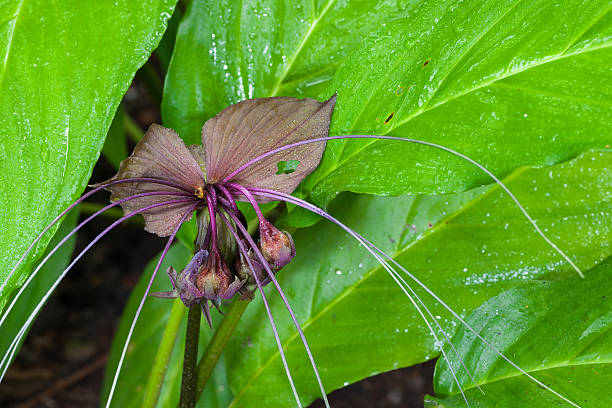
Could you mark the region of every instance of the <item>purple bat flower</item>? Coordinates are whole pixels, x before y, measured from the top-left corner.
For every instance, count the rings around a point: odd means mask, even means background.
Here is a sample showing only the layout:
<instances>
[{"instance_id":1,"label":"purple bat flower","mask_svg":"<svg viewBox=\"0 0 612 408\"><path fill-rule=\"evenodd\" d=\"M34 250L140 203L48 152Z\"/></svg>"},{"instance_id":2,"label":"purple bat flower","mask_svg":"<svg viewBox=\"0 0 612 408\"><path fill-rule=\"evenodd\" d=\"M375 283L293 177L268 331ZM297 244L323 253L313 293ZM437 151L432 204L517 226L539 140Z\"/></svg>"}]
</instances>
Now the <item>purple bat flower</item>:
<instances>
[{"instance_id":1,"label":"purple bat flower","mask_svg":"<svg viewBox=\"0 0 612 408\"><path fill-rule=\"evenodd\" d=\"M310 349L295 315L274 275L297 255L291 235L278 229L264 217L258 204L273 201L282 201L300 206L335 223L358 241L390 274L420 313L437 341L437 335L421 308L430 316L431 320L450 343L446 334L398 270L418 284L489 347L534 381L563 399L568 400L535 379L503 355L476 332L453 310L417 278L366 239L318 207L291 195L299 183L318 166L328 140L352 138L371 138L416 143L443 150L470 162L492 177L512 198L540 235L580 273L569 257L548 239L506 186L489 171L471 158L446 147L423 141L386 136L353 135L349 136L328 136L330 122L336 99L335 95L325 102L284 97L247 100L230 106L204 124L202 131L202 145L186 146L181 138L173 131L158 125L151 126L130 157L122 162L118 174L104 183L100 183L70 206L45 228L24 254L0 287L0 291L41 237L72 208L99 190L106 189L111 192L111 203L82 222L54 248L30 276L0 320L0 326L25 288L52 254L84 225L109 208L120 205L125 215L107 228L80 252L43 298L12 344L0 367L10 360L31 321L60 280L90 247L121 222L138 214L143 214L147 231L168 239L131 325L110 393L110 401L134 326L160 266L181 225L195 214L198 228L193 257L184 269L178 273L172 267L167 270L173 291L153 294L159 297L179 297L188 308L200 305L210 325L210 303L217 307L222 299L232 298L238 293L243 297L253 298L256 289L260 293L270 321L284 366L297 402L301 406L263 288L268 282L273 284L289 312L311 361L325 404L329 407L324 388ZM258 238L254 239L248 232L244 217L238 209L236 201L245 201L253 205L259 224ZM291 171L279 171L281 162L292 163ZM449 359L442 348L444 359Z\"/></svg>"}]
</instances>

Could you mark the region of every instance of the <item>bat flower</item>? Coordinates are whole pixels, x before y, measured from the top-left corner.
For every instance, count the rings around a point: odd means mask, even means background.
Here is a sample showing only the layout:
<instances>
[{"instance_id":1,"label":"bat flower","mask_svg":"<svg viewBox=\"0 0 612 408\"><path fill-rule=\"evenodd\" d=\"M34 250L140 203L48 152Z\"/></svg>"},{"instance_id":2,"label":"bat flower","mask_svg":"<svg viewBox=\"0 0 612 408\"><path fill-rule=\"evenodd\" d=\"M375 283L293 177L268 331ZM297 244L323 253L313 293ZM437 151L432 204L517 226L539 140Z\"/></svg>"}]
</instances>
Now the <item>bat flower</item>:
<instances>
[{"instance_id":1,"label":"bat flower","mask_svg":"<svg viewBox=\"0 0 612 408\"><path fill-rule=\"evenodd\" d=\"M290 194L302 180L317 167L325 147L325 141L305 144L271 154L276 148L327 136L336 96L325 102L284 97L247 100L230 106L205 123L202 130L202 145L187 146L175 131L153 124L113 178L96 186L103 186L111 192L111 202L119 203L126 215L137 212L143 214L146 230L162 237L172 236L182 223L190 219L195 211L198 223L198 234L194 257L185 269L178 274L172 269L168 270L174 291L154 294L161 297L180 297L187 307L200 303L208 317L208 301L230 298L244 286L243 293L257 286L257 279L264 285L271 279L261 273L263 262L274 273L290 262L295 255L293 240L287 232L280 231L264 218L257 204L274 199L255 194L260 189ZM258 242L252 245L247 238L244 218L237 208L236 201L248 201L254 206L260 225ZM291 163L290 169L283 171L285 163Z\"/></svg>"},{"instance_id":2,"label":"bat flower","mask_svg":"<svg viewBox=\"0 0 612 408\"><path fill-rule=\"evenodd\" d=\"M296 254L292 237L265 219L258 204L270 201L282 201L304 208L338 225L372 255L402 288L412 291L398 270L422 287L462 323L472 330L458 314L413 275L372 243L332 216L314 205L291 195L296 186L318 166L327 140L351 138L388 140L415 143L439 149L468 161L489 175L514 201L539 234L582 276L581 270L546 236L508 188L487 169L472 159L447 147L424 141L387 136L352 135L346 136L328 136L330 120L336 99L335 95L326 101L281 97L248 100L232 105L204 124L202 131L202 145L186 146L176 132L158 125L152 125L135 148L131 156L122 162L116 176L96 186L70 205L42 230L0 285L0 295L9 280L41 238L73 208L99 190L106 189L111 192L111 203L81 222L52 249L32 273L8 306L0 320L0 327L28 285L52 255L84 225L109 208L120 205L126 214L103 231L83 249L62 273L55 285L62 279L78 259L94 244L123 221L138 214L143 214L146 231L169 238L150 279L131 326L114 379L115 384L133 330L156 275L181 225L195 214L198 230L194 245L194 256L180 273L171 267L167 270L174 290L154 295L161 297L179 297L187 307L200 305L210 325L209 302L218 307L221 300L231 298L238 292L244 297L253 297L256 289L260 292L298 407L301 404L286 363L282 345L262 285L273 283L290 315L306 350L325 403L329 407L324 388L311 352L297 318L275 277L275 273L289 263ZM258 238L253 238L247 229L245 219L238 209L236 201L246 201L253 206L259 222ZM9 347L15 351L28 327L52 291L52 287L35 309ZM520 372L566 401L570 401L514 365ZM427 324L437 341L436 332ZM433 323L444 333L434 318ZM423 303L426 313L433 316ZM504 355L492 349L509 361Z\"/></svg>"}]
</instances>

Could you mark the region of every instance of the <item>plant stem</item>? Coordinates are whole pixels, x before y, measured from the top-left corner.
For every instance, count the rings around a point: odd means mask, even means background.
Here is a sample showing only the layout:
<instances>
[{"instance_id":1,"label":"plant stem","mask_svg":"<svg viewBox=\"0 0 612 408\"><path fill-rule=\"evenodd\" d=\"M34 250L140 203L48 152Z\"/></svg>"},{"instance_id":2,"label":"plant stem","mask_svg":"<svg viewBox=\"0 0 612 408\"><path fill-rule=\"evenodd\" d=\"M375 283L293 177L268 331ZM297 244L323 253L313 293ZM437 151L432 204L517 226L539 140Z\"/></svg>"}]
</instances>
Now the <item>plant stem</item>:
<instances>
[{"instance_id":1,"label":"plant stem","mask_svg":"<svg viewBox=\"0 0 612 408\"><path fill-rule=\"evenodd\" d=\"M175 299L173 303L172 309L158 349L155 358L151 373L145 390L143 407L152 408L156 406L171 354L175 344L179 327L183 319L185 307L180 299Z\"/></svg>"},{"instance_id":2,"label":"plant stem","mask_svg":"<svg viewBox=\"0 0 612 408\"><path fill-rule=\"evenodd\" d=\"M179 408L191 408L195 407L196 401L196 386L197 374L196 370L197 362L201 312L199 306L194 306L189 309L183 367L183 370Z\"/></svg>"},{"instance_id":3,"label":"plant stem","mask_svg":"<svg viewBox=\"0 0 612 408\"><path fill-rule=\"evenodd\" d=\"M126 113L124 116L124 124L125 130L128 136L134 143L138 143L142 139L144 132L138 123Z\"/></svg>"},{"instance_id":4,"label":"plant stem","mask_svg":"<svg viewBox=\"0 0 612 408\"><path fill-rule=\"evenodd\" d=\"M207 383L211 376L214 368L223 352L241 317L250 302L250 299L245 300L235 299L225 314L223 319L215 331L213 336L209 343L203 356L198 365L197 370L196 401L199 399L205 388Z\"/></svg>"}]
</instances>

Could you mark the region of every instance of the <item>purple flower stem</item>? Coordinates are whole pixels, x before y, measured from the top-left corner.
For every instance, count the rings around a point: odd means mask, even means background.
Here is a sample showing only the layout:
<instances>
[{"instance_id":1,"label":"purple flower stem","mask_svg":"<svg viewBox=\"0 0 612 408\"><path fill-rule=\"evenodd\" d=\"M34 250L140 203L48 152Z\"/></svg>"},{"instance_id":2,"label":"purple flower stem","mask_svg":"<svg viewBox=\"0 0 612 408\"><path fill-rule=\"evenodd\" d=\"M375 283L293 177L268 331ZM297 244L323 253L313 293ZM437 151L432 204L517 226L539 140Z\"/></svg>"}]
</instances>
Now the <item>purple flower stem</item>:
<instances>
[{"instance_id":1,"label":"purple flower stem","mask_svg":"<svg viewBox=\"0 0 612 408\"><path fill-rule=\"evenodd\" d=\"M103 184L84 194L65 209L52 221L48 224L29 246L9 273L0 287L0 293L2 293L6 285L14 273L34 247L49 229L67 214L72 209L92 195L101 190L113 185L132 182L149 182L173 187L190 193L183 187L175 183L151 178L128 178L126 179L116 180Z\"/></svg>"},{"instance_id":2,"label":"purple flower stem","mask_svg":"<svg viewBox=\"0 0 612 408\"><path fill-rule=\"evenodd\" d=\"M213 203L213 199L210 193L207 192L205 195L206 198L210 221L210 230L212 242L211 253L218 251L217 240L216 216L217 209L215 204Z\"/></svg>"},{"instance_id":3,"label":"purple flower stem","mask_svg":"<svg viewBox=\"0 0 612 408\"><path fill-rule=\"evenodd\" d=\"M149 192L145 193L141 193L118 200L104 207L81 222L71 231L51 250L30 275L26 281L21 287L17 294L13 299L0 320L0 328L10 312L22 294L30 283L38 273L43 266L64 243L79 230L99 215L105 211L124 202L138 198L159 195L175 195L182 196L184 193L176 192Z\"/></svg>"},{"instance_id":4,"label":"purple flower stem","mask_svg":"<svg viewBox=\"0 0 612 408\"><path fill-rule=\"evenodd\" d=\"M0 365L2 372L0 376L0 383L4 375L21 339L51 294L70 270L76 263L92 246L109 232L124 221L136 215L148 210L162 206L178 204L194 201L191 199L181 199L158 203L136 210L128 214L114 222L94 238L75 258L60 275L58 278L45 294L36 307L22 326L18 334L12 342Z\"/></svg>"},{"instance_id":5,"label":"purple flower stem","mask_svg":"<svg viewBox=\"0 0 612 408\"><path fill-rule=\"evenodd\" d=\"M249 190L241 185L234 183L227 183L226 185L230 188L234 189L241 193L249 201L253 208L261 225L262 221L263 223L264 217L262 213L261 210L252 194L249 191Z\"/></svg>"},{"instance_id":6,"label":"purple flower stem","mask_svg":"<svg viewBox=\"0 0 612 408\"><path fill-rule=\"evenodd\" d=\"M278 282L268 263L263 255L244 226L239 221L237 217L233 216L232 217L234 221L260 261L274 285L287 309L300 337L312 366L326 407L330 407L328 399L313 356L305 336L294 312L290 305L288 300ZM257 275L252 267L255 278L259 285ZM247 255L246 259L249 259Z\"/></svg>"},{"instance_id":7,"label":"purple flower stem","mask_svg":"<svg viewBox=\"0 0 612 408\"><path fill-rule=\"evenodd\" d=\"M185 220L195 209L198 203L195 203L186 211L172 233L169 237L150 279L144 294L141 300L131 325L127 336L125 342L113 380L105 408L109 408L111 403L114 392L129 343L137 321L143 307L144 303L147 298L156 275L178 231Z\"/></svg>"},{"instance_id":8,"label":"purple flower stem","mask_svg":"<svg viewBox=\"0 0 612 408\"><path fill-rule=\"evenodd\" d=\"M247 249L244 246L236 230L232 226L228 219L221 213L219 213L222 220L226 225L236 242L241 253L251 270L254 277L264 305L267 312L272 329L285 370L297 403L298 407L302 407L298 393L292 378L284 352L283 348L274 319L262 286L260 281L249 257ZM234 222L244 228L236 216L229 213L234 220ZM249 232L243 232L243 236L245 234L250 238Z\"/></svg>"},{"instance_id":9,"label":"purple flower stem","mask_svg":"<svg viewBox=\"0 0 612 408\"><path fill-rule=\"evenodd\" d=\"M230 207L234 213L238 214L239 211L235 201L233 197L225 186L221 184L218 184L214 187L218 189L226 199L228 203L225 205Z\"/></svg>"},{"instance_id":10,"label":"purple flower stem","mask_svg":"<svg viewBox=\"0 0 612 408\"><path fill-rule=\"evenodd\" d=\"M365 244L365 248L377 259L379 254L397 267L421 287L455 317L461 323L490 349L501 357L520 372L532 381L573 406L579 408L579 406L532 376L502 353L483 337L444 301L414 275L408 271L396 261L369 241L321 209L305 201L283 193L272 190L255 188L251 188L250 191L257 195L269 198L275 198L292 203L315 213L335 223L359 241Z\"/></svg>"},{"instance_id":11,"label":"purple flower stem","mask_svg":"<svg viewBox=\"0 0 612 408\"><path fill-rule=\"evenodd\" d=\"M293 148L310 143L323 142L331 140L348 139L377 139L408 142L436 148L452 154L472 164L477 167L490 177L507 193L536 231L547 243L551 247L578 273L580 277L584 278L584 275L579 267L572 261L570 257L545 235L535 221L505 184L490 171L485 167L473 159L461 153L447 147L434 143L416 139L404 138L391 136L369 135L346 135L342 136L331 136L318 138L292 143L272 150L250 160L236 169L221 182L226 183L238 174L250 166L274 154Z\"/></svg>"}]
</instances>

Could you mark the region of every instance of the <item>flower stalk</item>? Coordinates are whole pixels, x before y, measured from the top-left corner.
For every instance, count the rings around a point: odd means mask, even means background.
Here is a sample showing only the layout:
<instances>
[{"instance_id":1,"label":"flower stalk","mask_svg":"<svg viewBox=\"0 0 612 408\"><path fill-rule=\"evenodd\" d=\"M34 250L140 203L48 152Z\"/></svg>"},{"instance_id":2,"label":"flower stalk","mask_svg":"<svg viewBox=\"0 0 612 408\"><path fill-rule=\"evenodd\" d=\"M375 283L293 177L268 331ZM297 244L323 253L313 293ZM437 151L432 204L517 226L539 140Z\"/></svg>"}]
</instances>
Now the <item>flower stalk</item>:
<instances>
[{"instance_id":1,"label":"flower stalk","mask_svg":"<svg viewBox=\"0 0 612 408\"><path fill-rule=\"evenodd\" d=\"M181 408L194 408L197 401L196 390L197 370L196 372L199 338L201 313L198 306L192 306L189 310L188 315L188 319L186 331L186 338L181 387L179 406Z\"/></svg>"},{"instance_id":2,"label":"flower stalk","mask_svg":"<svg viewBox=\"0 0 612 408\"><path fill-rule=\"evenodd\" d=\"M206 385L209 380L218 361L226 347L245 310L250 303L251 299L242 299L236 298L231 304L225 313L221 322L214 332L213 336L209 342L203 356L200 360L197 367L196 397L196 401L198 400L205 389Z\"/></svg>"}]
</instances>

